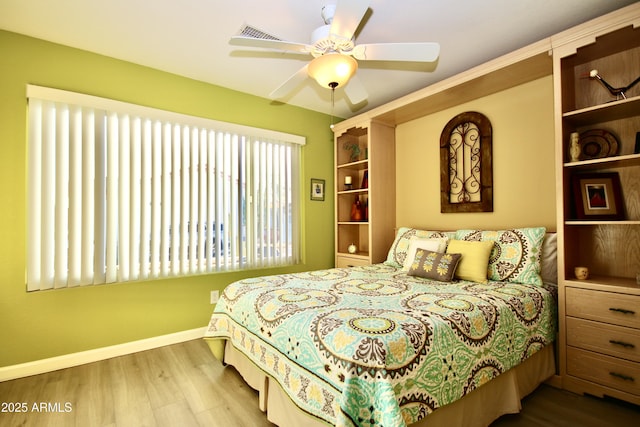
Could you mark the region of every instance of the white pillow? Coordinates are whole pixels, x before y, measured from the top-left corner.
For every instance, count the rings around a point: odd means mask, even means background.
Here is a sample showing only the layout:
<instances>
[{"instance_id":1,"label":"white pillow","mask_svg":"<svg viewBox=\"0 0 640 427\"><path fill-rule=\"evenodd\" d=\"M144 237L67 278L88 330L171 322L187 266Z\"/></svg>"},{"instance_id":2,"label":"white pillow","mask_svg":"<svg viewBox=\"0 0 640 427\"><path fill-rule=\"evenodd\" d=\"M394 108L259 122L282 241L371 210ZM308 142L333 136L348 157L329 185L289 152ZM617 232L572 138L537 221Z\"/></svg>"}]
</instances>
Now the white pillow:
<instances>
[{"instance_id":1,"label":"white pillow","mask_svg":"<svg viewBox=\"0 0 640 427\"><path fill-rule=\"evenodd\" d=\"M541 267L541 276L543 281L557 284L558 280L557 263L557 234L555 233L547 232L542 245L542 250L540 259Z\"/></svg>"},{"instance_id":2,"label":"white pillow","mask_svg":"<svg viewBox=\"0 0 640 427\"><path fill-rule=\"evenodd\" d=\"M402 269L404 271L408 271L415 259L416 253L418 249L423 249L435 252L444 253L447 245L448 239L446 238L428 238L424 239L422 238L412 237L409 242L407 253Z\"/></svg>"}]
</instances>

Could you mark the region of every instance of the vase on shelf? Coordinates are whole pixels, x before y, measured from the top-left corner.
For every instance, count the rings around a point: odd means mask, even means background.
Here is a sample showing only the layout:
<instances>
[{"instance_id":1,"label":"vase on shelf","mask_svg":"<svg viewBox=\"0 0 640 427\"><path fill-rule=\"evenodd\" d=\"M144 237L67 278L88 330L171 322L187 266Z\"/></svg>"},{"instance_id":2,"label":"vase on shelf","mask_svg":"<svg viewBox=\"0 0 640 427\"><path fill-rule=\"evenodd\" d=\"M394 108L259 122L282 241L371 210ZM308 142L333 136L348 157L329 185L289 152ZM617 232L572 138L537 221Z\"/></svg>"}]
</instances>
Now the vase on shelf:
<instances>
[{"instance_id":1,"label":"vase on shelf","mask_svg":"<svg viewBox=\"0 0 640 427\"><path fill-rule=\"evenodd\" d=\"M362 221L362 207L359 196L356 196L355 200L351 208L351 212L350 217L351 221Z\"/></svg>"},{"instance_id":2,"label":"vase on shelf","mask_svg":"<svg viewBox=\"0 0 640 427\"><path fill-rule=\"evenodd\" d=\"M368 221L369 220L368 215L369 214L368 209L368 197L365 201L365 205L363 211L364 211L363 218L364 216L364 221Z\"/></svg>"},{"instance_id":3,"label":"vase on shelf","mask_svg":"<svg viewBox=\"0 0 640 427\"><path fill-rule=\"evenodd\" d=\"M367 189L368 187L368 170L365 170L363 174L363 180L362 178L361 188L363 189Z\"/></svg>"},{"instance_id":4,"label":"vase on shelf","mask_svg":"<svg viewBox=\"0 0 640 427\"><path fill-rule=\"evenodd\" d=\"M579 133L573 131L570 135L569 153L571 162L575 162L580 160L581 149L579 141Z\"/></svg>"}]
</instances>

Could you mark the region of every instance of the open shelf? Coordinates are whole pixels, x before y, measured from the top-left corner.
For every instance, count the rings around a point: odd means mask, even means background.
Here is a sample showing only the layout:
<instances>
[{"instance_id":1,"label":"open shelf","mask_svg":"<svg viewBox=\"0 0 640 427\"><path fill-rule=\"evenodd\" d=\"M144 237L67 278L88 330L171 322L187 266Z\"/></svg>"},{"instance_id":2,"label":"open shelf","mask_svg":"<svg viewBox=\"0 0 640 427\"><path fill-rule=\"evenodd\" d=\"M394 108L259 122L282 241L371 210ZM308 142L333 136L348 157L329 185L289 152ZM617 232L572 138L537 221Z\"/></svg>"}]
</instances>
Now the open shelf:
<instances>
[{"instance_id":1,"label":"open shelf","mask_svg":"<svg viewBox=\"0 0 640 427\"><path fill-rule=\"evenodd\" d=\"M623 288L633 293L640 294L640 287L635 278L617 277L612 276L594 275L585 280L580 280L573 278L566 279L566 284L569 286L574 286L587 289L611 291L611 287L618 287Z\"/></svg>"},{"instance_id":2,"label":"open shelf","mask_svg":"<svg viewBox=\"0 0 640 427\"><path fill-rule=\"evenodd\" d=\"M364 260L365 260L369 257L369 253L367 252L358 251L354 253L353 254L346 251L344 252L338 252L337 255L342 256L354 258L358 258Z\"/></svg>"},{"instance_id":3,"label":"open shelf","mask_svg":"<svg viewBox=\"0 0 640 427\"><path fill-rule=\"evenodd\" d=\"M568 220L564 222L567 225L576 225L574 226L586 225L590 226L595 225L640 225L640 221L636 220L612 220L608 221L592 220Z\"/></svg>"},{"instance_id":4,"label":"open shelf","mask_svg":"<svg viewBox=\"0 0 640 427\"><path fill-rule=\"evenodd\" d=\"M581 126L596 122L604 122L616 119L627 118L636 116L640 110L640 95L626 99L618 100L614 100L608 103L602 104L564 113L563 117L567 122L577 126Z\"/></svg>"},{"instance_id":5,"label":"open shelf","mask_svg":"<svg viewBox=\"0 0 640 427\"><path fill-rule=\"evenodd\" d=\"M368 159L363 159L365 160L360 160L358 161L345 163L337 165L337 168L345 168L357 170L363 170L368 168Z\"/></svg>"},{"instance_id":6,"label":"open shelf","mask_svg":"<svg viewBox=\"0 0 640 427\"><path fill-rule=\"evenodd\" d=\"M620 167L633 166L640 166L640 154L630 154L628 155L613 156L597 159L593 159L581 161L564 163L565 168L574 168L595 169Z\"/></svg>"},{"instance_id":7,"label":"open shelf","mask_svg":"<svg viewBox=\"0 0 640 427\"><path fill-rule=\"evenodd\" d=\"M368 191L368 187L364 189L342 190L337 192L338 195L347 195L351 194L358 195L366 195Z\"/></svg>"}]
</instances>

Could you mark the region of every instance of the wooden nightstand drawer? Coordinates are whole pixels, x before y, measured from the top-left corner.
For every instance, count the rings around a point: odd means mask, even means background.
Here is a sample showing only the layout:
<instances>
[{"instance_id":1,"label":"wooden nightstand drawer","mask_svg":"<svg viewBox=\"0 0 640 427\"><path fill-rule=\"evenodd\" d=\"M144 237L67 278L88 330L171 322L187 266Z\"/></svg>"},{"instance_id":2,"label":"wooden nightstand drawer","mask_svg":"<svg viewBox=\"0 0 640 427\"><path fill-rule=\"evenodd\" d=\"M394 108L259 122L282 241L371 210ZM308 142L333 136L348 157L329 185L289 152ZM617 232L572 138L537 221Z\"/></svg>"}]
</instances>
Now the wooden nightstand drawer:
<instances>
[{"instance_id":1,"label":"wooden nightstand drawer","mask_svg":"<svg viewBox=\"0 0 640 427\"><path fill-rule=\"evenodd\" d=\"M576 347L630 360L636 362L640 362L640 331L630 328L601 323L588 320L567 317L567 344L571 346Z\"/></svg>"},{"instance_id":2,"label":"wooden nightstand drawer","mask_svg":"<svg viewBox=\"0 0 640 427\"><path fill-rule=\"evenodd\" d=\"M366 259L359 258L353 257L341 256L336 257L336 267L339 268L351 267L360 266L370 265L370 262Z\"/></svg>"},{"instance_id":3,"label":"wooden nightstand drawer","mask_svg":"<svg viewBox=\"0 0 640 427\"><path fill-rule=\"evenodd\" d=\"M640 299L638 296L608 292L566 287L566 314L570 316L624 326L635 328L640 328Z\"/></svg>"},{"instance_id":4,"label":"wooden nightstand drawer","mask_svg":"<svg viewBox=\"0 0 640 427\"><path fill-rule=\"evenodd\" d=\"M636 395L640 395L640 363L631 362L571 347L567 347L567 374Z\"/></svg>"}]
</instances>

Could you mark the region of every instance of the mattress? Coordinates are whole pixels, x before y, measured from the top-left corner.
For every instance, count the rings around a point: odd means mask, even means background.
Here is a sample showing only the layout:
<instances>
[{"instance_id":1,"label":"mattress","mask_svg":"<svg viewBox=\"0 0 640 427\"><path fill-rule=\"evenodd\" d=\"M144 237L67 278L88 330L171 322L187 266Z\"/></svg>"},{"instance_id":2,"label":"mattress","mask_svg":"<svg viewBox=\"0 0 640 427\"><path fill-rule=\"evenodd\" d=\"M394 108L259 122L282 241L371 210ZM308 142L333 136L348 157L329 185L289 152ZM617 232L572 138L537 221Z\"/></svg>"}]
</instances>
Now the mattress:
<instances>
[{"instance_id":1,"label":"mattress","mask_svg":"<svg viewBox=\"0 0 640 427\"><path fill-rule=\"evenodd\" d=\"M268 410L270 397L292 402L307 419L340 426L380 424L398 426L418 423L478 389L509 380L514 368L541 352L547 354L556 334L556 304L554 291L551 287L492 281L485 283L462 281L445 283L409 276L401 269L386 264L253 278L233 283L226 288L213 314L205 336L216 357L239 367L241 360L263 373L263 377L247 379L248 383L266 396L260 407ZM545 369L539 373L546 378L553 374L553 369Z\"/></svg>"}]
</instances>

